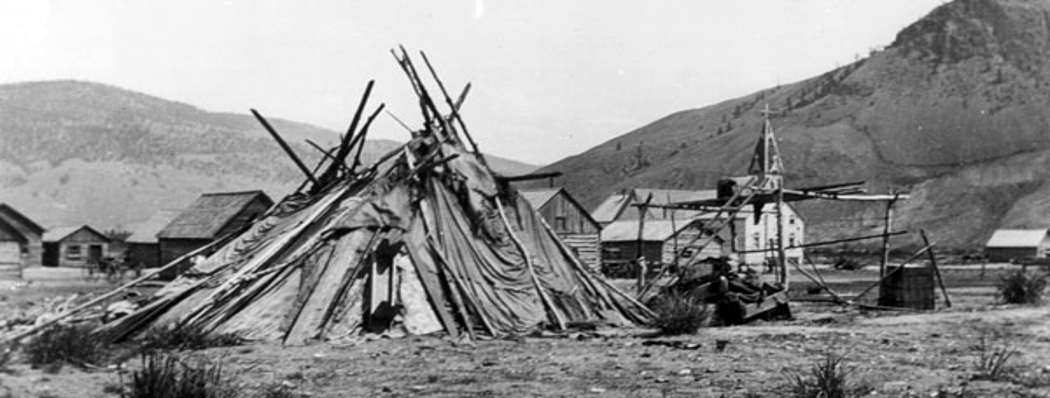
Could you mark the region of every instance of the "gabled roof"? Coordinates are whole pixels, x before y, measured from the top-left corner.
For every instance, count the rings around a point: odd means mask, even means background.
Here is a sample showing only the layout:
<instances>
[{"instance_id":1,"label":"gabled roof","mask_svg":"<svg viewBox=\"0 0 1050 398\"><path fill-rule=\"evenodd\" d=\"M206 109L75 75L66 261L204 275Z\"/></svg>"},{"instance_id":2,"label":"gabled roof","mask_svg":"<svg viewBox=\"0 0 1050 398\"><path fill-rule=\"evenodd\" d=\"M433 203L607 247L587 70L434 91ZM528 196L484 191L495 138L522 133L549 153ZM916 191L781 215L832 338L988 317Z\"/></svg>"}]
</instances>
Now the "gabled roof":
<instances>
[{"instance_id":1,"label":"gabled roof","mask_svg":"<svg viewBox=\"0 0 1050 398\"><path fill-rule=\"evenodd\" d=\"M162 210L155 214L145 221L134 225L131 229L132 234L125 241L129 243L158 243L157 234L168 225L173 219L179 215L179 211L167 210Z\"/></svg>"},{"instance_id":2,"label":"gabled roof","mask_svg":"<svg viewBox=\"0 0 1050 398\"><path fill-rule=\"evenodd\" d=\"M58 242L81 230L86 230L91 233L98 236L100 240L111 241L106 235L91 227L86 225L80 226L56 227L46 231L43 235L43 241L51 243L54 242Z\"/></svg>"},{"instance_id":3,"label":"gabled roof","mask_svg":"<svg viewBox=\"0 0 1050 398\"><path fill-rule=\"evenodd\" d=\"M650 205L664 205L673 203L712 199L717 197L717 190L689 190L642 188L637 188L626 192L611 195L592 212L592 216L600 223L609 223L617 220L630 219L637 220L640 212L634 204L643 202L652 195ZM647 213L646 219L670 219L671 211L657 208L650 208ZM678 210L674 213L676 218L683 219L694 217L701 213L697 211L688 211Z\"/></svg>"},{"instance_id":4,"label":"gabled roof","mask_svg":"<svg viewBox=\"0 0 1050 398\"><path fill-rule=\"evenodd\" d=\"M562 190L560 187L555 189L542 189L520 190L518 191L519 195L527 200L534 208L538 209L544 206Z\"/></svg>"},{"instance_id":5,"label":"gabled roof","mask_svg":"<svg viewBox=\"0 0 1050 398\"><path fill-rule=\"evenodd\" d=\"M15 223L20 224L38 234L43 234L46 228L44 228L10 206L5 203L0 203L0 219L10 222L12 221Z\"/></svg>"},{"instance_id":6,"label":"gabled roof","mask_svg":"<svg viewBox=\"0 0 1050 398\"><path fill-rule=\"evenodd\" d=\"M272 200L261 190L253 191L203 194L189 207L183 211L157 234L157 238L194 239L213 239L234 218L251 203L257 199L263 200L267 207L272 206Z\"/></svg>"},{"instance_id":7,"label":"gabled roof","mask_svg":"<svg viewBox=\"0 0 1050 398\"><path fill-rule=\"evenodd\" d=\"M601 223L609 223L615 221L623 210L623 209L629 202L629 196L624 194L613 194L608 197L591 212L592 217L597 221Z\"/></svg>"},{"instance_id":8,"label":"gabled roof","mask_svg":"<svg viewBox=\"0 0 1050 398\"><path fill-rule=\"evenodd\" d=\"M644 228L642 236L642 241L657 241L662 242L671 238L677 233L687 228L692 222L688 220L677 220L673 223L669 220L647 220L644 224ZM602 242L613 242L638 241L638 228L639 224L638 220L625 220L614 222L606 226L601 232L601 238Z\"/></svg>"},{"instance_id":9,"label":"gabled roof","mask_svg":"<svg viewBox=\"0 0 1050 398\"><path fill-rule=\"evenodd\" d=\"M580 214L590 222L597 229L602 229L602 224L598 221L577 201L565 190L561 187L554 189L545 189L519 190L518 194L526 200L534 209L538 211L553 199L560 194L564 195L565 199L578 209Z\"/></svg>"},{"instance_id":10,"label":"gabled roof","mask_svg":"<svg viewBox=\"0 0 1050 398\"><path fill-rule=\"evenodd\" d=\"M1004 248L1029 247L1038 247L1047 236L1047 229L1033 229L1029 230L1023 229L1001 229L995 231L987 243L985 247L1000 247Z\"/></svg>"}]
</instances>

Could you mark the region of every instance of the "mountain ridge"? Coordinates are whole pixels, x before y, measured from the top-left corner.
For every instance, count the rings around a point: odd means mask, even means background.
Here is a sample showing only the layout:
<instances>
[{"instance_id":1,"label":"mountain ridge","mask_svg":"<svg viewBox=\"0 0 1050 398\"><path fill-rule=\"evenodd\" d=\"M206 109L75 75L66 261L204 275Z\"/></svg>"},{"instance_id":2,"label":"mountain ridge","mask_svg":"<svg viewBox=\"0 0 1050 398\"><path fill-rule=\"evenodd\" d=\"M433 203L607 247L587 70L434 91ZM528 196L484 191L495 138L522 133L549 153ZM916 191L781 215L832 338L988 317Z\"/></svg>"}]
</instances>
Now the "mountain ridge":
<instances>
[{"instance_id":1,"label":"mountain ridge","mask_svg":"<svg viewBox=\"0 0 1050 398\"><path fill-rule=\"evenodd\" d=\"M100 229L128 228L147 219L159 210L183 208L202 192L263 189L277 200L304 180L304 176L252 116L226 112L210 112L191 105L101 83L72 80L55 80L0 85L0 202L8 202L45 226L93 225ZM323 146L335 145L339 133L312 125L278 118L268 120L307 164L316 164L322 155L303 141L309 139ZM366 164L400 145L393 140L369 139L361 158ZM533 166L488 155L492 167L507 174L520 174L535 170Z\"/></svg>"},{"instance_id":2,"label":"mountain ridge","mask_svg":"<svg viewBox=\"0 0 1050 398\"><path fill-rule=\"evenodd\" d=\"M901 31L889 46L853 63L798 82L777 86L703 107L673 113L543 169L564 172L561 182L586 205L593 207L607 195L631 187L712 189L719 178L744 174L763 119L758 109L767 104L783 113L772 120L785 165L787 185L795 187L867 180L871 192L910 191L913 198L898 204L896 224L905 229L926 228L946 246L966 250L979 246L995 228L1019 226L1050 227L1050 208L1034 194L1049 192L1050 164L1050 97L1045 90L1050 84L1050 2L1010 0L959 0L940 6ZM798 205L810 221L811 241L837 238L878 229L881 208L809 202Z\"/></svg>"}]
</instances>

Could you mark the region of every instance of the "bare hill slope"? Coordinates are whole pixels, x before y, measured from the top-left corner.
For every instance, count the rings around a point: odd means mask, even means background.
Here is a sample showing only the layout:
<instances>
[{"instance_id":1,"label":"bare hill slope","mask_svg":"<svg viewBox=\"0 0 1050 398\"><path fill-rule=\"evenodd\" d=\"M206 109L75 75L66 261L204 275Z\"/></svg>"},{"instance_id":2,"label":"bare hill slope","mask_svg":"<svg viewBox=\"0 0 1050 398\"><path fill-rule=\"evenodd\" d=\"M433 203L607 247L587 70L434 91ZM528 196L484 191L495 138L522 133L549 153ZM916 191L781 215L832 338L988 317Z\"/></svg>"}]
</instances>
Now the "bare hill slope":
<instances>
[{"instance_id":1,"label":"bare hill slope","mask_svg":"<svg viewBox=\"0 0 1050 398\"><path fill-rule=\"evenodd\" d=\"M102 229L130 226L146 219L159 210L183 208L202 192L264 189L276 199L294 189L304 178L286 156L250 115L208 112L192 106L102 84L76 81L50 81L0 85L0 202L8 202L46 226L89 224ZM336 132L302 123L272 118L271 123L311 165L319 161L319 153L304 143L305 138L323 145L334 144L338 136ZM369 140L362 157L367 162L396 147L398 143L387 140ZM494 168L509 174L527 173L535 167L518 162L490 157Z\"/></svg>"},{"instance_id":2,"label":"bare hill slope","mask_svg":"<svg viewBox=\"0 0 1050 398\"><path fill-rule=\"evenodd\" d=\"M898 207L901 228L927 228L938 241L959 248L976 248L998 227L1050 227L1050 151L1050 2L1031 0L959 0L942 6L900 32L892 44L862 60L812 78L702 108L678 112L545 168L566 172L563 183L587 205L594 206L606 195L630 187L710 188L719 177L744 173L762 120L758 110L766 104L787 112L774 121L788 173L789 186L867 180L872 191L909 190L914 197ZM873 229L881 208L809 202L802 209L811 227L811 241Z\"/></svg>"}]
</instances>

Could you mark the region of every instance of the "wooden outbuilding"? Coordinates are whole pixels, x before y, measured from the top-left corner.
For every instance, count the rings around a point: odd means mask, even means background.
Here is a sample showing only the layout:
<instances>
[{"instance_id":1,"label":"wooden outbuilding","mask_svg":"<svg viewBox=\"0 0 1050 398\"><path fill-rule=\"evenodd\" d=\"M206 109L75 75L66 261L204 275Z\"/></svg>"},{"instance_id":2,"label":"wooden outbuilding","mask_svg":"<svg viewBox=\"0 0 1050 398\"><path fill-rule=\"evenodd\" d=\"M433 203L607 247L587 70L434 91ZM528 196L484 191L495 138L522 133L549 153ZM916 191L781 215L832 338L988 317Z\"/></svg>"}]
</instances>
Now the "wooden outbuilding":
<instances>
[{"instance_id":1,"label":"wooden outbuilding","mask_svg":"<svg viewBox=\"0 0 1050 398\"><path fill-rule=\"evenodd\" d=\"M1050 237L1048 237L1048 229L1001 229L995 231L985 246L985 254L989 261L996 262L1003 262L1020 261L1047 258L1047 250L1050 245Z\"/></svg>"},{"instance_id":2,"label":"wooden outbuilding","mask_svg":"<svg viewBox=\"0 0 1050 398\"><path fill-rule=\"evenodd\" d=\"M567 191L562 188L519 190L520 197L525 198L576 255L582 261L593 270L598 270L601 262L600 241L601 226L591 216Z\"/></svg>"},{"instance_id":3,"label":"wooden outbuilding","mask_svg":"<svg viewBox=\"0 0 1050 398\"><path fill-rule=\"evenodd\" d=\"M43 264L47 266L70 267L89 267L98 265L105 257L109 256L109 247L111 240L102 233L87 225L73 227L61 227L53 228L45 232L43 236L44 247Z\"/></svg>"},{"instance_id":4,"label":"wooden outbuilding","mask_svg":"<svg viewBox=\"0 0 1050 398\"><path fill-rule=\"evenodd\" d=\"M169 224L179 213L175 211L162 210L143 222L135 225L131 228L132 234L126 239L127 249L126 259L131 267L150 268L154 268L163 265L160 261L160 250L157 236L161 230Z\"/></svg>"},{"instance_id":5,"label":"wooden outbuilding","mask_svg":"<svg viewBox=\"0 0 1050 398\"><path fill-rule=\"evenodd\" d=\"M674 263L676 247L681 251L687 243L694 240L702 233L711 233L704 230L702 220L656 220L646 221L641 235L641 250L639 254L639 222L635 220L617 221L605 226L601 233L602 261L603 269L622 267L636 261L641 255L651 268ZM720 236L714 238L714 242L706 247L699 253L687 250L679 261L683 262L694 257L719 257L729 254L728 240Z\"/></svg>"},{"instance_id":6,"label":"wooden outbuilding","mask_svg":"<svg viewBox=\"0 0 1050 398\"><path fill-rule=\"evenodd\" d=\"M157 234L159 249L159 264L166 264L225 235L238 231L249 225L273 205L273 201L261 190L253 191L203 194L189 207L181 212ZM161 279L171 279L193 265L188 262L182 265L172 268L161 274Z\"/></svg>"},{"instance_id":7,"label":"wooden outbuilding","mask_svg":"<svg viewBox=\"0 0 1050 398\"><path fill-rule=\"evenodd\" d=\"M670 229L670 219L675 218L679 226L689 225L692 221L700 221L700 225L713 225L715 213L690 210L673 210L660 207L667 204L708 200L719 197L717 190L644 189L638 188L611 195L596 208L592 214L599 223L607 227L616 223L622 228L634 228L632 239L637 240L637 227L641 212L639 205L648 199L650 205L645 214L645 224L662 225L664 229ZM761 214L755 214L754 208L750 206L737 213L731 228L719 235L729 244L724 248L710 251L712 255L726 255L739 252L738 261L759 266L777 253L770 248L776 248L777 225L775 205L764 206ZM804 244L805 220L790 204L783 204L785 246L789 247ZM799 262L804 254L802 248L786 249L786 261ZM602 238L603 256L621 256L603 249L619 244L605 245L606 234L603 230ZM679 244L685 246L691 239L679 239ZM647 260L652 261L650 256L646 255ZM633 252L638 250L626 249Z\"/></svg>"},{"instance_id":8,"label":"wooden outbuilding","mask_svg":"<svg viewBox=\"0 0 1050 398\"><path fill-rule=\"evenodd\" d=\"M43 249L42 239L45 229L9 205L0 202L0 279L16 279L21 278L23 268L31 266L39 266L41 262Z\"/></svg>"}]
</instances>

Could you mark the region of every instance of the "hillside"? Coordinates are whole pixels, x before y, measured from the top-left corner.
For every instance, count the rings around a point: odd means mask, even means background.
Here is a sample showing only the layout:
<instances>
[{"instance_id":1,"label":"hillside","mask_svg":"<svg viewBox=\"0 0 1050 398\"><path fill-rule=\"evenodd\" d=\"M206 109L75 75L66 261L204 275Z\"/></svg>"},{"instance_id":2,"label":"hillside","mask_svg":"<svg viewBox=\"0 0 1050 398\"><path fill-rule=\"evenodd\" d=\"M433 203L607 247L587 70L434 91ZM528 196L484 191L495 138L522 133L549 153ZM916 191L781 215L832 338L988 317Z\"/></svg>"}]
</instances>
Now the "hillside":
<instances>
[{"instance_id":1,"label":"hillside","mask_svg":"<svg viewBox=\"0 0 1050 398\"><path fill-rule=\"evenodd\" d=\"M291 191L303 180L303 176L255 120L249 115L209 112L184 104L101 84L75 81L53 81L0 85L0 202L8 202L45 226L89 224L101 229L127 228L148 218L159 210L183 208L202 192L263 189L276 199ZM271 122L309 164L316 164L320 154L303 142L307 138L322 145L334 145L338 136L335 132L306 124L273 118ZM362 157L366 163L397 146L397 142L386 140L369 140ZM494 168L509 174L520 174L533 170L533 166L489 156Z\"/></svg>"},{"instance_id":2,"label":"hillside","mask_svg":"<svg viewBox=\"0 0 1050 398\"><path fill-rule=\"evenodd\" d=\"M607 195L630 187L709 188L722 176L744 174L762 120L758 110L766 104L785 113L773 120L786 166L789 187L864 180L871 191L901 190L911 192L913 198L898 206L900 228L925 228L941 243L960 249L977 249L996 227L1050 227L1050 89L1050 1L959 0L941 6L900 32L892 44L862 60L797 83L775 87L699 109L680 111L545 168L566 173L560 182L589 207ZM875 229L880 207L823 203L805 203L801 208L810 225L810 242Z\"/></svg>"}]
</instances>

